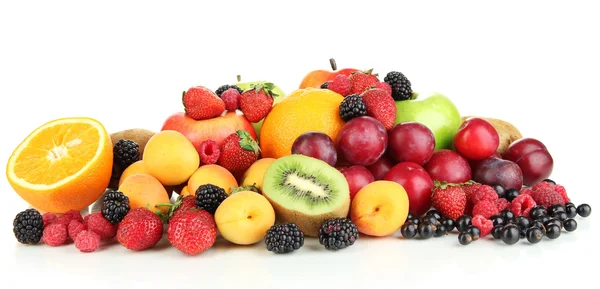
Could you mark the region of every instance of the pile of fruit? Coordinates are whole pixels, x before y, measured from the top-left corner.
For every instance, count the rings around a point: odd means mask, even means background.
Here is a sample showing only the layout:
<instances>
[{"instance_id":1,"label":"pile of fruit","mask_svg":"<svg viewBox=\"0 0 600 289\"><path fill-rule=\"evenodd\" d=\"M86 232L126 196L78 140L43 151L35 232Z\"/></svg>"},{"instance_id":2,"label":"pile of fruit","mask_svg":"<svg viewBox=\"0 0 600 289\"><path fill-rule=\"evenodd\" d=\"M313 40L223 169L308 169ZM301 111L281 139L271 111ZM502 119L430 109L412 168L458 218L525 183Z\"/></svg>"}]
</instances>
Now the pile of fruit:
<instances>
[{"instance_id":1,"label":"pile of fruit","mask_svg":"<svg viewBox=\"0 0 600 289\"><path fill-rule=\"evenodd\" d=\"M515 244L522 238L532 243L559 237L563 231L571 232L577 229L576 217L587 217L592 213L589 205L572 203L565 187L549 179L553 169L553 157L541 141L523 137L514 125L500 119L461 116L450 99L440 94L423 95L413 92L411 83L403 73L392 70L382 78L371 72L348 68L337 71L333 64L333 71L315 70L306 75L299 88L288 95L273 83L266 81L226 84L214 90L195 85L182 93L183 110L168 117L159 132L136 128L110 134L99 121L89 118L65 118L50 121L33 131L14 151L7 163L7 178L15 192L32 207L15 215L13 233L19 243L58 246L72 243L82 252L93 252L113 239L128 249L138 251L152 248L165 236L173 247L189 255L196 255L212 247L219 236L233 244L248 245L263 242L267 250L276 253L289 253L302 248L307 237L315 237L326 250L339 250L353 246L361 234L382 237L399 234L408 239L454 235L463 246L480 239L500 239L507 244ZM92 205L92 213L80 214Z\"/></svg>"}]
</instances>

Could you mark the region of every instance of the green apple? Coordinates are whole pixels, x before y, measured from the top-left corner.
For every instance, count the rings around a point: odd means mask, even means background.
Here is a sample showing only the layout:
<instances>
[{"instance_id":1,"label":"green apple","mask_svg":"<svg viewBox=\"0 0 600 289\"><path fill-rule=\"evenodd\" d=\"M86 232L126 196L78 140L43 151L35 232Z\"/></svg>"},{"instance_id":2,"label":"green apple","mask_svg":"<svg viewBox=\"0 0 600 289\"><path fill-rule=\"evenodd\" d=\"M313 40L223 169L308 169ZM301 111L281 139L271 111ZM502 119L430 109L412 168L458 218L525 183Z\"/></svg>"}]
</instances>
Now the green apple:
<instances>
[{"instance_id":1,"label":"green apple","mask_svg":"<svg viewBox=\"0 0 600 289\"><path fill-rule=\"evenodd\" d=\"M283 90L279 87L275 85L272 91L277 96L274 96L274 104L278 103L283 100L286 96ZM241 89L245 91L251 87L251 85L255 84L268 82L269 81L259 80L261 81L247 82L239 82L234 85L238 86ZM252 124L255 130L256 135L258 140L260 136L260 131L262 126L263 120L260 121Z\"/></svg>"},{"instance_id":2,"label":"green apple","mask_svg":"<svg viewBox=\"0 0 600 289\"><path fill-rule=\"evenodd\" d=\"M433 132L436 143L435 150L448 149L452 147L454 137L462 123L459 111L449 98L439 93L430 93L423 95L415 93L412 99L401 101L396 101L397 112L395 124L407 122L418 122L428 127Z\"/></svg>"}]
</instances>

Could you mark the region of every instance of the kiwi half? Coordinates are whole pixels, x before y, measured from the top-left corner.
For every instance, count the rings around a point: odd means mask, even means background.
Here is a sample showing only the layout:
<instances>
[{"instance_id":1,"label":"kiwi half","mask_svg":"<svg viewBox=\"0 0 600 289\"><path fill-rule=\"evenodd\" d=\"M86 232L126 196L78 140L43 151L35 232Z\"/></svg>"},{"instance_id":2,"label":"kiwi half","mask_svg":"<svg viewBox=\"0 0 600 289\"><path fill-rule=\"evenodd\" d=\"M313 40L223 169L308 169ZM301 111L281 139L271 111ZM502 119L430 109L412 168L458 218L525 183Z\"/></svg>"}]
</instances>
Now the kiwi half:
<instances>
[{"instance_id":1,"label":"kiwi half","mask_svg":"<svg viewBox=\"0 0 600 289\"><path fill-rule=\"evenodd\" d=\"M279 221L285 223L294 222L306 236L317 237L319 229L325 220L332 218L347 217L349 210L350 203L349 186L343 174L325 162L318 159L297 154L282 157L273 162L265 173L263 184L263 195L271 202Z\"/></svg>"}]
</instances>

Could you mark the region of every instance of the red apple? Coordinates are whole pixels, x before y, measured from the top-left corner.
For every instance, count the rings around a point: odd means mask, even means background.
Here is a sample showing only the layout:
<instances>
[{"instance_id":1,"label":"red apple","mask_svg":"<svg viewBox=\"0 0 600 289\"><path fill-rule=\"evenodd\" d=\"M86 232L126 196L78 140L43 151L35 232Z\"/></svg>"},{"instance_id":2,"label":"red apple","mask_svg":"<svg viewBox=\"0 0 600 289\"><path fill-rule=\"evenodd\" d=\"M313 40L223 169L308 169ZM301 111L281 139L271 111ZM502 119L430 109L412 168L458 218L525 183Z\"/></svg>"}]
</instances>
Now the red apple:
<instances>
[{"instance_id":1,"label":"red apple","mask_svg":"<svg viewBox=\"0 0 600 289\"><path fill-rule=\"evenodd\" d=\"M431 208L431 192L434 187L434 184L431 178L425 169L415 163L409 162L401 162L392 167L385 177L385 180L396 182L402 186L407 192L409 200L409 213L415 216L420 216L426 213Z\"/></svg>"},{"instance_id":2,"label":"red apple","mask_svg":"<svg viewBox=\"0 0 600 289\"><path fill-rule=\"evenodd\" d=\"M337 66L334 60L330 58L330 64L333 71L321 70L314 70L308 73L303 79L299 87L301 90L308 87L319 88L324 83L332 80L338 75L344 75L348 76L352 73L359 70L351 68L345 68L337 71Z\"/></svg>"},{"instance_id":3,"label":"red apple","mask_svg":"<svg viewBox=\"0 0 600 289\"><path fill-rule=\"evenodd\" d=\"M348 183L350 191L350 195L351 201L358 191L370 183L375 181L374 177L369 170L362 166L354 165L349 167L338 169L345 177Z\"/></svg>"},{"instance_id":4,"label":"red apple","mask_svg":"<svg viewBox=\"0 0 600 289\"><path fill-rule=\"evenodd\" d=\"M181 111L170 116L164 123L161 131L168 130L174 130L181 133L192 142L198 152L200 152L200 144L204 141L210 139L216 141L219 146L225 138L238 130L243 130L248 131L252 138L256 140L256 134L252 125L241 112L229 112L221 116L215 118L203 120L195 120Z\"/></svg>"}]
</instances>

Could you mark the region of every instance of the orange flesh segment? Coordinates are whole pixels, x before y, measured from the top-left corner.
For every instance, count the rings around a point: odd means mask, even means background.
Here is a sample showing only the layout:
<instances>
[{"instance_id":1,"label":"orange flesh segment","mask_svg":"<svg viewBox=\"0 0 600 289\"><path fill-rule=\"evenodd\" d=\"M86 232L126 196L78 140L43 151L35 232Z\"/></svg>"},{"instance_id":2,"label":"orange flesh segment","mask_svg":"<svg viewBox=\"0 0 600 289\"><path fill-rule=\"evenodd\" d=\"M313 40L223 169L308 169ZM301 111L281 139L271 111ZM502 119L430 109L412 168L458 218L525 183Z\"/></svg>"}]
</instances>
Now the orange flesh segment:
<instances>
[{"instance_id":1,"label":"orange flesh segment","mask_svg":"<svg viewBox=\"0 0 600 289\"><path fill-rule=\"evenodd\" d=\"M97 151L99 143L100 135L96 128L90 124L86 123L65 123L49 127L41 131L30 140L28 144L20 153L15 162L14 168L14 172L16 176L31 184L51 185L75 174L87 165L87 163L93 159Z\"/></svg>"}]
</instances>

